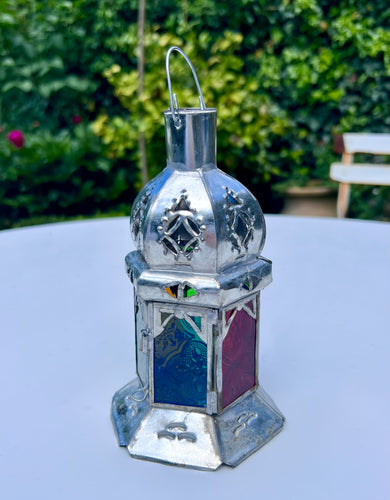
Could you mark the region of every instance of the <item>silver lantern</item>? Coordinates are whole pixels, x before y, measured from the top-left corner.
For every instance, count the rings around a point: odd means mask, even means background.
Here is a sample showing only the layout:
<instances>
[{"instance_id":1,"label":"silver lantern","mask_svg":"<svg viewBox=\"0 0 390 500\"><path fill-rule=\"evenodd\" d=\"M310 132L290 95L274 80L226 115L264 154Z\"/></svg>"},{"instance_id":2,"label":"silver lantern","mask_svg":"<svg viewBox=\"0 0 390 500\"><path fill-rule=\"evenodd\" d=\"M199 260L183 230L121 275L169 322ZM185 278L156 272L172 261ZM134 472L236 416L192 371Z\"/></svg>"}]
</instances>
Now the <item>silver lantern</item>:
<instances>
[{"instance_id":1,"label":"silver lantern","mask_svg":"<svg viewBox=\"0 0 390 500\"><path fill-rule=\"evenodd\" d=\"M120 446L127 446L132 457L195 468L213 470L224 464L235 466L266 443L281 430L284 422L284 417L258 384L258 356L260 291L272 281L272 262L260 255L265 241L265 221L257 199L240 183L216 167L216 109L206 108L195 71L190 61L180 48L170 47L166 60L170 107L164 114L167 152L167 167L143 188L134 203L131 216L131 230L137 249L126 256L126 268L134 288L137 378L118 391L113 398L112 415ZM199 94L200 108L179 108L171 87L169 61L172 51L177 51L183 56L191 68Z\"/></svg>"}]
</instances>

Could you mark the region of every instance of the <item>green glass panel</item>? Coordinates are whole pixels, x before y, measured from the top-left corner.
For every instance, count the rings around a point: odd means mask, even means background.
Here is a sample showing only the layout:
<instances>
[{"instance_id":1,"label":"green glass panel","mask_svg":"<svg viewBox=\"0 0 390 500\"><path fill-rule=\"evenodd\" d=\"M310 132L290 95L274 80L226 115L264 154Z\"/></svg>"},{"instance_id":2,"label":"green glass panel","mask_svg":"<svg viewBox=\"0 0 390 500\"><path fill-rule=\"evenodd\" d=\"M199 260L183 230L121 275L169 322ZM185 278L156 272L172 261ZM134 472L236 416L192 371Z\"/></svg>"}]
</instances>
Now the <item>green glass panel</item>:
<instances>
[{"instance_id":1,"label":"green glass panel","mask_svg":"<svg viewBox=\"0 0 390 500\"><path fill-rule=\"evenodd\" d=\"M184 288L183 295L185 298L197 295L197 292L192 288L186 285Z\"/></svg>"}]
</instances>

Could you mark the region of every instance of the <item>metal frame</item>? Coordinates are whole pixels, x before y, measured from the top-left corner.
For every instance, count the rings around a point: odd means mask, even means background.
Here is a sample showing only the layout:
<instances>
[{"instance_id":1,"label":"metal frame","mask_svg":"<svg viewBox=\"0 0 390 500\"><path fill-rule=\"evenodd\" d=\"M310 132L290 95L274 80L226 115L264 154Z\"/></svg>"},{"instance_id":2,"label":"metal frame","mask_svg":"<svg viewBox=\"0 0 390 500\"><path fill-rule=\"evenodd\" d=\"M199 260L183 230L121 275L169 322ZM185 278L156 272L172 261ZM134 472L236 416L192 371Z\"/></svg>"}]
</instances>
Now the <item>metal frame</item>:
<instances>
[{"instance_id":1,"label":"metal frame","mask_svg":"<svg viewBox=\"0 0 390 500\"><path fill-rule=\"evenodd\" d=\"M169 304L162 302L145 302L135 294L134 301L139 303L139 314L144 318L152 313L152 328L148 327L144 320L141 326L136 321L136 351L137 373L142 385L147 385L150 404L157 407L176 409L180 406L163 403L154 402L154 340L163 330L166 323L173 316L180 318L193 315L202 317L202 330L198 336L207 344L207 403L205 408L181 406L183 409L202 412L209 414L220 413L250 392L257 389L258 385L260 321L260 293L252 293L220 309L192 306L180 303L175 304ZM254 311L245 311L256 320L255 385L250 388L226 407L222 407L223 374L222 370L223 348L223 342L235 317L236 312L244 308L249 301L253 301ZM139 364L140 353L146 356L148 364L146 381L142 375ZM147 343L147 351L138 343L143 334L142 330L145 331L144 338ZM236 309L226 324L225 317L225 312L232 309ZM170 314L161 325L160 319L162 312ZM194 323L194 329L198 332L198 328ZM186 319L192 324L192 319Z\"/></svg>"},{"instance_id":2,"label":"metal frame","mask_svg":"<svg viewBox=\"0 0 390 500\"><path fill-rule=\"evenodd\" d=\"M260 293L256 294L251 294L232 304L228 304L224 308L220 310L219 319L219 336L216 360L217 368L217 383L218 387L217 394L217 410L219 414L242 399L249 393L257 389L258 385L258 370L259 356L258 345L260 316L259 311L259 299ZM241 310L245 304L252 300L254 304L254 311L249 314L256 320L256 341L255 364L255 382L254 386L250 388L228 405L224 407L222 406L223 376L222 366L223 352L223 342L227 335L231 324L233 321L237 311ZM225 316L225 312L232 309L236 309L236 310L226 324Z\"/></svg>"},{"instance_id":3,"label":"metal frame","mask_svg":"<svg viewBox=\"0 0 390 500\"><path fill-rule=\"evenodd\" d=\"M151 381L149 391L150 404L155 407L175 409L180 407L189 411L199 411L197 412L212 414L216 412L216 400L212 386L214 366L214 354L213 350L214 346L213 339L214 330L213 326L217 324L217 310L201 307L189 307L179 304L175 306L159 302L153 302L153 332L149 337L149 380ZM164 329L165 324L173 317L184 318L192 315L201 317L202 331L199 332L199 337L207 344L207 400L205 408L159 403L154 401L154 340ZM170 314L162 324L160 319L163 312ZM199 331L197 326L193 324L195 330ZM186 320L193 323L190 317Z\"/></svg>"},{"instance_id":4,"label":"metal frame","mask_svg":"<svg viewBox=\"0 0 390 500\"><path fill-rule=\"evenodd\" d=\"M143 386L148 385L150 380L148 367L149 363L148 355L149 347L149 341L148 339L150 332L147 326L147 306L144 300L141 298L134 291L134 306L135 328L135 340L136 362L136 369L137 375ZM146 373L141 372L144 361L147 364L146 369ZM146 356L141 362L141 357Z\"/></svg>"},{"instance_id":5,"label":"metal frame","mask_svg":"<svg viewBox=\"0 0 390 500\"><path fill-rule=\"evenodd\" d=\"M201 91L193 66L181 49L172 46L168 51L166 63L171 109L164 113L167 150L167 167L140 192L134 204L131 217L131 228L137 250L126 255L126 270L135 289L135 308L139 304L136 329L137 374L139 378L117 392L113 398L112 414L120 444L127 447L134 457L189 467L213 470L223 463L234 466L266 443L282 429L284 417L258 385L260 305L260 291L272 282L272 262L260 256L266 235L264 218L258 200L239 182L216 168L216 109L206 108L201 97L201 108L180 109L170 87L169 58L173 51L179 52L191 67L200 97ZM207 344L207 395L205 408L154 402L154 339L164 330L160 312L166 312L180 318L190 315L202 317L200 337ZM249 300L253 300L256 324L255 385L222 409L223 374L222 369L223 343L229 328L225 320L225 311L234 308L242 308ZM194 288L196 295L184 297L185 285ZM178 285L176 297L168 293L166 288Z\"/></svg>"}]
</instances>

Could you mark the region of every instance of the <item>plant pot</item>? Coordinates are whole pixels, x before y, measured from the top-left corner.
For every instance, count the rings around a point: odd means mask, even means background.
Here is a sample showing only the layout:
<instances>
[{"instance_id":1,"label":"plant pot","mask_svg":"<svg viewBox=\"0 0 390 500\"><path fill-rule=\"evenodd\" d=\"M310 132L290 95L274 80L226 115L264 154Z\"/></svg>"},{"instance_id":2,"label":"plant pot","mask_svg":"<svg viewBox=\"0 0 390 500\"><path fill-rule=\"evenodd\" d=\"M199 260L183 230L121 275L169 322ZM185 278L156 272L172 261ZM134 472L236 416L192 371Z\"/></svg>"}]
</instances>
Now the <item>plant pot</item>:
<instances>
[{"instance_id":1,"label":"plant pot","mask_svg":"<svg viewBox=\"0 0 390 500\"><path fill-rule=\"evenodd\" d=\"M286 189L285 194L285 202L284 207L281 213L283 214L305 216L330 217L337 217L337 189L328 186L310 185L306 186L293 186Z\"/></svg>"}]
</instances>

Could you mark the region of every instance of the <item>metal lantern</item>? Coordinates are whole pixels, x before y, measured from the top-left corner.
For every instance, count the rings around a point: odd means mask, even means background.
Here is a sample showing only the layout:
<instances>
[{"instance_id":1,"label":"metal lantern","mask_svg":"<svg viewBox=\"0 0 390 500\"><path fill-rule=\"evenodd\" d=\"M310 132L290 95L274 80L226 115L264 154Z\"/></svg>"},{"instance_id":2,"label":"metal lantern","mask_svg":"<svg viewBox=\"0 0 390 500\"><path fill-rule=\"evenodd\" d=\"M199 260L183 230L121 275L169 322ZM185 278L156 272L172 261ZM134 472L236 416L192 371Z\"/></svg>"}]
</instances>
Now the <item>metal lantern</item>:
<instances>
[{"instance_id":1,"label":"metal lantern","mask_svg":"<svg viewBox=\"0 0 390 500\"><path fill-rule=\"evenodd\" d=\"M189 467L214 470L222 464L235 466L266 443L282 429L284 417L258 384L258 358L260 293L272 280L272 263L260 255L265 239L265 222L259 203L242 184L216 168L216 109L206 108L195 71L190 61L180 48L170 47L166 60L170 107L164 114L166 134L167 166L159 175L145 186L134 203L131 216L131 229L136 247L126 258L127 271L134 288L137 378L116 393L113 399L112 414L120 446L126 446L133 457ZM180 52L190 66L199 94L200 108L179 108L171 87L169 61L172 51Z\"/></svg>"}]
</instances>

